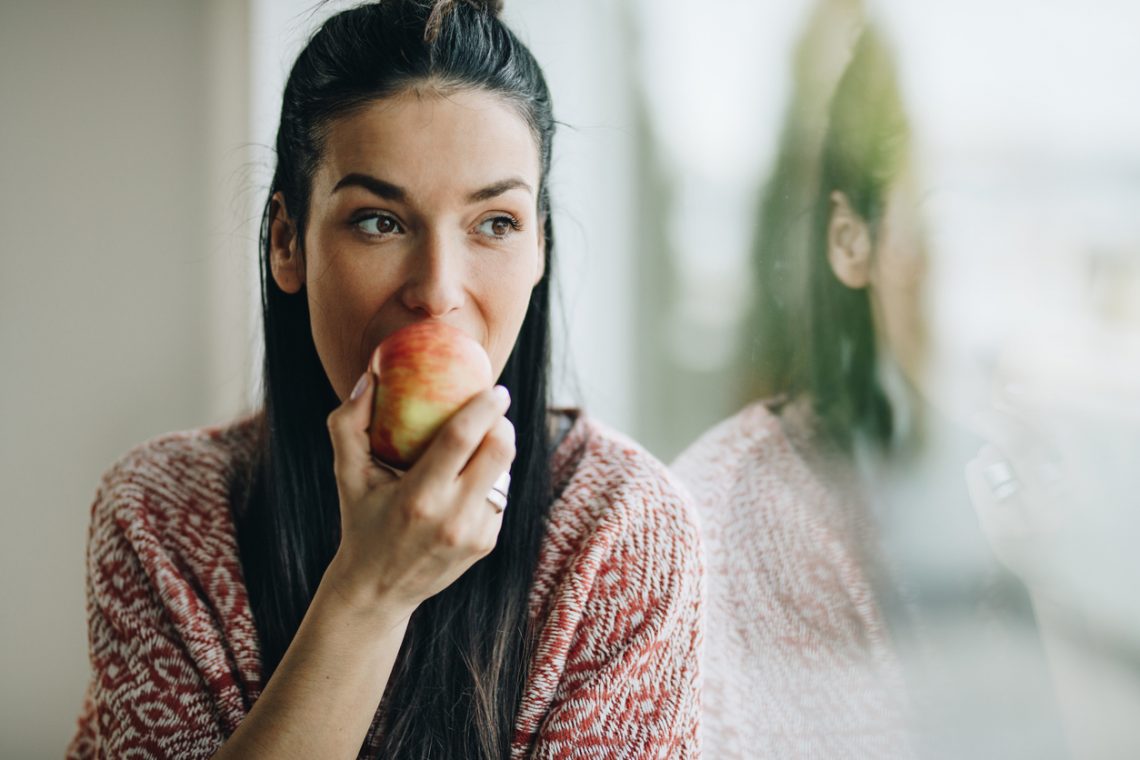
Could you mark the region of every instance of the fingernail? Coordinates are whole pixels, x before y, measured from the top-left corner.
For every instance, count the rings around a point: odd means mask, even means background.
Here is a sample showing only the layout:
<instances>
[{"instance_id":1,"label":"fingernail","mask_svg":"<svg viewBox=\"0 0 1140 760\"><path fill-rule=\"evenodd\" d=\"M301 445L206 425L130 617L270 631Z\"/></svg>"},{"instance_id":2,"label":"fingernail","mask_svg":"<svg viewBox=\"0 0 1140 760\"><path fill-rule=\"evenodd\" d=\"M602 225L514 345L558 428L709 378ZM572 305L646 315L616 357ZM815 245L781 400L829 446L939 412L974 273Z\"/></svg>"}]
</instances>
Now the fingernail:
<instances>
[{"instance_id":1,"label":"fingernail","mask_svg":"<svg viewBox=\"0 0 1140 760\"><path fill-rule=\"evenodd\" d=\"M510 394L508 389L505 386L499 385L494 388L495 395L500 401L509 404L510 402Z\"/></svg>"},{"instance_id":2,"label":"fingernail","mask_svg":"<svg viewBox=\"0 0 1140 760\"><path fill-rule=\"evenodd\" d=\"M364 391L368 384L369 373L365 372L359 379L351 393L350 400L356 400Z\"/></svg>"}]
</instances>

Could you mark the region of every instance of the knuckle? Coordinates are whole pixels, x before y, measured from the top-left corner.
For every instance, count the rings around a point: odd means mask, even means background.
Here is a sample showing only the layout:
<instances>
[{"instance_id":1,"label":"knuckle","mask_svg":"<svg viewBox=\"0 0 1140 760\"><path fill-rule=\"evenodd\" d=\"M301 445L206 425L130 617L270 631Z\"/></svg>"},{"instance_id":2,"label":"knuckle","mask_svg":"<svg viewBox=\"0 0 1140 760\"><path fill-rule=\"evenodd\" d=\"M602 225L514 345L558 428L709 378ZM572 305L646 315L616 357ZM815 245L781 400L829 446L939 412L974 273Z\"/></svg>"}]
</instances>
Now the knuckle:
<instances>
[{"instance_id":1,"label":"knuckle","mask_svg":"<svg viewBox=\"0 0 1140 760\"><path fill-rule=\"evenodd\" d=\"M491 408L496 407L497 401L497 396L494 388L486 388L477 395L477 403L485 407Z\"/></svg>"},{"instance_id":2,"label":"knuckle","mask_svg":"<svg viewBox=\"0 0 1140 760\"><path fill-rule=\"evenodd\" d=\"M432 516L430 506L427 499L420 495L414 495L403 502L403 512L406 518L410 522L424 522L430 520Z\"/></svg>"},{"instance_id":3,"label":"knuckle","mask_svg":"<svg viewBox=\"0 0 1140 760\"><path fill-rule=\"evenodd\" d=\"M497 438L489 438L485 444L486 450L489 456L497 462L506 463L512 461L515 453L513 443Z\"/></svg>"},{"instance_id":4,"label":"knuckle","mask_svg":"<svg viewBox=\"0 0 1140 760\"><path fill-rule=\"evenodd\" d=\"M494 429L496 433L513 443L516 438L516 431L514 426L510 420L505 417L501 417L497 422Z\"/></svg>"},{"instance_id":5,"label":"knuckle","mask_svg":"<svg viewBox=\"0 0 1140 760\"><path fill-rule=\"evenodd\" d=\"M482 541L479 547L480 556L487 556L496 548L498 535L497 532L486 539Z\"/></svg>"},{"instance_id":6,"label":"knuckle","mask_svg":"<svg viewBox=\"0 0 1140 760\"><path fill-rule=\"evenodd\" d=\"M465 542L465 537L459 527L453 524L444 524L437 532L436 536L438 544L451 549L455 549L463 546Z\"/></svg>"},{"instance_id":7,"label":"knuckle","mask_svg":"<svg viewBox=\"0 0 1140 760\"><path fill-rule=\"evenodd\" d=\"M446 427L442 434L445 444L454 448L461 448L470 446L474 437L472 429L472 425L464 420L458 419Z\"/></svg>"},{"instance_id":8,"label":"knuckle","mask_svg":"<svg viewBox=\"0 0 1140 760\"><path fill-rule=\"evenodd\" d=\"M505 429L501 426L496 426L487 439L487 445L490 452L497 460L508 462L514 459L516 452L515 440L512 428Z\"/></svg>"}]
</instances>

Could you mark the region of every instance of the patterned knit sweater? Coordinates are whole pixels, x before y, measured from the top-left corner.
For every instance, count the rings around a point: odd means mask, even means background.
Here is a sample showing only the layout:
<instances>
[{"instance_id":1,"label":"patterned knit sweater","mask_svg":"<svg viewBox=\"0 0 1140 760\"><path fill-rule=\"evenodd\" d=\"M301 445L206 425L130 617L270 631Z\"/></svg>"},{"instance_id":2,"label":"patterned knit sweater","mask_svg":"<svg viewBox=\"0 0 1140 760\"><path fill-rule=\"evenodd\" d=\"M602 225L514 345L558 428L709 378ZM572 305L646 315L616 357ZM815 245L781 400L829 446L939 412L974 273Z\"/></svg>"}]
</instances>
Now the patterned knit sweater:
<instances>
[{"instance_id":1,"label":"patterned knit sweater","mask_svg":"<svg viewBox=\"0 0 1140 760\"><path fill-rule=\"evenodd\" d=\"M566 483L551 509L531 597L530 611L540 624L536 652L516 725L512 758L674 758L699 756L697 741L701 571L696 529L686 500L664 467L632 442L579 414L556 450L553 461L555 482ZM242 576L230 492L238 461L248 461L254 441L251 419L226 426L165 435L132 450L105 474L93 505L88 547L89 648L93 672L68 758L115 757L204 758L215 752L239 724L263 689L258 638ZM376 755L365 745L360 757Z\"/></svg>"},{"instance_id":2,"label":"patterned knit sweater","mask_svg":"<svg viewBox=\"0 0 1140 760\"><path fill-rule=\"evenodd\" d=\"M703 704L703 748L708 757L722 760L737 758L904 758L911 754L905 728L902 677L866 575L862 554L864 527L857 509L815 477L778 420L764 404L755 404L709 431L680 456L673 468L696 497L706 557L707 593Z\"/></svg>"}]
</instances>

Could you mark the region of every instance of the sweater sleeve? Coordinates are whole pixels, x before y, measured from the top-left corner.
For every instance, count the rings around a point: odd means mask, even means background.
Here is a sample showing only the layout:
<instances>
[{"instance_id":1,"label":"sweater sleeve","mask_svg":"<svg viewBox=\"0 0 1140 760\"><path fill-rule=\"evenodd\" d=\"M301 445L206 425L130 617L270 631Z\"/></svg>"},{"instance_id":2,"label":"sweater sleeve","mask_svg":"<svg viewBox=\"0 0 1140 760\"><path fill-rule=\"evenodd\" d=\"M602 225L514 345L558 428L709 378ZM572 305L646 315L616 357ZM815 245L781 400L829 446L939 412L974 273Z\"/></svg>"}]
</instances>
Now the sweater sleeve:
<instances>
[{"instance_id":1,"label":"sweater sleeve","mask_svg":"<svg viewBox=\"0 0 1140 760\"><path fill-rule=\"evenodd\" d=\"M562 597L554 606L547 624L558 628L537 654L534 673L557 672L560 678L549 710L541 722L531 756L538 758L698 758L700 607L702 575L697 534L685 497L670 488L666 479L647 487L644 481L616 496L601 524L576 559Z\"/></svg>"},{"instance_id":2,"label":"sweater sleeve","mask_svg":"<svg viewBox=\"0 0 1140 760\"><path fill-rule=\"evenodd\" d=\"M147 509L148 494L128 473L111 471L106 478L93 504L87 551L87 600L89 651L92 671L77 732L67 750L68 759L135 757L164 758L208 758L225 740L211 690L189 650L194 646L186 634L201 617L202 600L172 554L164 548L155 527L154 515Z\"/></svg>"}]
</instances>

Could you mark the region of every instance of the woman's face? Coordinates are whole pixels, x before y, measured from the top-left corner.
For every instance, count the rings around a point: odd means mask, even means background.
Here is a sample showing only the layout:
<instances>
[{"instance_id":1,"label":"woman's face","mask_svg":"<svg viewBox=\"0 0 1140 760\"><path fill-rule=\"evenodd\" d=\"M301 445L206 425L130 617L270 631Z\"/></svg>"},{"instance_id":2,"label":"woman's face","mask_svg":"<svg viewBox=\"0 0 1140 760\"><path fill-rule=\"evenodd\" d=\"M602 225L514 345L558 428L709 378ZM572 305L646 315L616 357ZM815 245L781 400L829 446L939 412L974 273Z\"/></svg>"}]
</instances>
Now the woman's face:
<instances>
[{"instance_id":1,"label":"woman's face","mask_svg":"<svg viewBox=\"0 0 1140 760\"><path fill-rule=\"evenodd\" d=\"M924 303L924 278L927 262L925 237L920 207L920 195L914 173L908 168L891 187L875 243L869 271L869 290L876 330L880 340L911 381L921 386L927 349L927 335Z\"/></svg>"},{"instance_id":2,"label":"woman's face","mask_svg":"<svg viewBox=\"0 0 1140 760\"><path fill-rule=\"evenodd\" d=\"M923 301L926 263L926 244L913 171L905 169L888 190L882 215L873 231L870 223L854 210L845 194L838 191L832 193L832 215L829 223L828 258L836 278L847 287L867 291L871 307L877 346L882 355L891 357L913 383L921 386L927 347L925 313Z\"/></svg>"},{"instance_id":3,"label":"woman's face","mask_svg":"<svg viewBox=\"0 0 1140 760\"><path fill-rule=\"evenodd\" d=\"M444 93L426 87L389 97L332 123L312 185L303 250L298 250L287 213L275 215L271 227L271 260L274 279L283 290L294 294L306 285L312 332L319 357L338 397L346 399L376 345L393 331L419 320L440 320L460 329L484 346L497 378L510 355L527 310L531 291L544 273L543 221L536 210L540 175L538 146L525 120L499 96L468 89Z\"/></svg>"}]
</instances>

